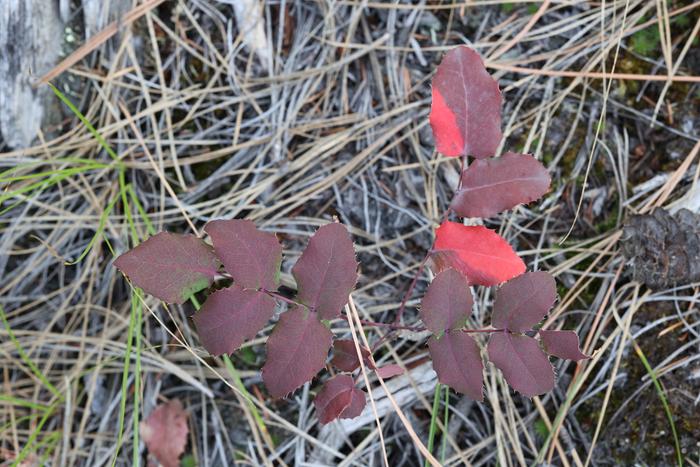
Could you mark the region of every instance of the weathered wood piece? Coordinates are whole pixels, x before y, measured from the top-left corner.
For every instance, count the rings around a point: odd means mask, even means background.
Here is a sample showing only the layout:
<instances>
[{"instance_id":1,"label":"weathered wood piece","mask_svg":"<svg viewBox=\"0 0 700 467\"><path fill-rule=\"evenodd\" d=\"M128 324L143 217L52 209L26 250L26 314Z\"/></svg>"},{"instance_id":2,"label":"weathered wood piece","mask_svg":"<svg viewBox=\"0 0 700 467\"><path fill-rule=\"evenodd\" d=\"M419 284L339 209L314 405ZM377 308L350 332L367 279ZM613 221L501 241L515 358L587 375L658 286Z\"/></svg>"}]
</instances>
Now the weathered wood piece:
<instances>
[{"instance_id":1,"label":"weathered wood piece","mask_svg":"<svg viewBox=\"0 0 700 467\"><path fill-rule=\"evenodd\" d=\"M58 2L42 0L2 0L0 4L0 137L10 148L21 148L29 146L36 136L39 129L47 114L46 107L51 92L48 87L33 88L32 84L37 78L52 68L59 59L63 41L63 28L58 9Z\"/></svg>"}]
</instances>

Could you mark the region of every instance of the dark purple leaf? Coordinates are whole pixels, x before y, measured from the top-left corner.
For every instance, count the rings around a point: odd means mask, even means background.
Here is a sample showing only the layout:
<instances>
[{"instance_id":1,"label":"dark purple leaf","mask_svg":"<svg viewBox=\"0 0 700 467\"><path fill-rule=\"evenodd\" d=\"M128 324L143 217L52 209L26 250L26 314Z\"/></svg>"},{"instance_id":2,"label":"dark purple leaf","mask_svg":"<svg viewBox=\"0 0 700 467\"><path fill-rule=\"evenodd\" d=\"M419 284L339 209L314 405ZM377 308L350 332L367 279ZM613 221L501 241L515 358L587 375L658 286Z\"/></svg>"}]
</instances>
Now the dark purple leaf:
<instances>
[{"instance_id":1,"label":"dark purple leaf","mask_svg":"<svg viewBox=\"0 0 700 467\"><path fill-rule=\"evenodd\" d=\"M353 418L359 415L364 407L366 401L364 392L355 387L352 377L345 375L337 375L326 382L314 400L314 404L316 408L319 418L320 424L326 424L338 418Z\"/></svg>"},{"instance_id":2,"label":"dark purple leaf","mask_svg":"<svg viewBox=\"0 0 700 467\"><path fill-rule=\"evenodd\" d=\"M361 414L366 404L366 399L365 392L355 387L352 392L352 396L350 404L341 414L340 418L345 418L349 419L357 417Z\"/></svg>"},{"instance_id":3,"label":"dark purple leaf","mask_svg":"<svg viewBox=\"0 0 700 467\"><path fill-rule=\"evenodd\" d=\"M502 138L500 126L501 95L497 83L487 72L479 55L465 45L453 49L446 54L437 70L432 82L432 102L430 121L438 151L446 156L456 156L471 155L477 158L481 158L493 156Z\"/></svg>"},{"instance_id":4,"label":"dark purple leaf","mask_svg":"<svg viewBox=\"0 0 700 467\"><path fill-rule=\"evenodd\" d=\"M378 368L375 370L378 376L384 379L388 379L400 375L404 373L404 369L400 366L396 364L389 364Z\"/></svg>"},{"instance_id":5,"label":"dark purple leaf","mask_svg":"<svg viewBox=\"0 0 700 467\"><path fill-rule=\"evenodd\" d=\"M545 350L548 354L561 358L577 361L590 358L580 351L578 335L573 331L540 330L539 334Z\"/></svg>"},{"instance_id":6,"label":"dark purple leaf","mask_svg":"<svg viewBox=\"0 0 700 467\"><path fill-rule=\"evenodd\" d=\"M491 335L488 344L488 356L490 361L501 370L506 380L511 387L525 396L530 397L548 392L554 387L554 370L547 357L540 348L536 340L527 336L513 334L506 332L496 332Z\"/></svg>"},{"instance_id":7,"label":"dark purple leaf","mask_svg":"<svg viewBox=\"0 0 700 467\"><path fill-rule=\"evenodd\" d=\"M485 218L493 216L502 211L513 208L519 204L528 203L538 199L549 189L551 179L545 167L531 155L508 152L500 157L474 161L462 174L460 187L456 193L451 205L457 215L464 217L476 217Z\"/></svg>"},{"instance_id":8,"label":"dark purple leaf","mask_svg":"<svg viewBox=\"0 0 700 467\"><path fill-rule=\"evenodd\" d=\"M201 310L194 315L193 319L203 346L212 355L230 354L237 349L247 340L254 338L273 316L276 301L262 292L233 285L228 288L218 290L208 297Z\"/></svg>"},{"instance_id":9,"label":"dark purple leaf","mask_svg":"<svg viewBox=\"0 0 700 467\"><path fill-rule=\"evenodd\" d=\"M333 356L331 363L337 368L342 371L351 372L358 368L360 365L354 341L347 339L336 339L333 344ZM373 368L370 357L370 350L360 344L360 351L366 366Z\"/></svg>"},{"instance_id":10,"label":"dark purple leaf","mask_svg":"<svg viewBox=\"0 0 700 467\"><path fill-rule=\"evenodd\" d=\"M270 394L275 398L284 397L311 379L324 367L328 352L332 344L332 332L320 322L318 315L303 308L295 308L282 314L267 342L267 360L262 370L263 380Z\"/></svg>"},{"instance_id":11,"label":"dark purple leaf","mask_svg":"<svg viewBox=\"0 0 700 467\"><path fill-rule=\"evenodd\" d=\"M320 314L322 319L330 320L339 316L342 308L347 303L349 294L357 282L357 265L352 241L346 229L342 224L332 223L320 228L312 237L302 255L292 270L298 286L298 300Z\"/></svg>"},{"instance_id":12,"label":"dark purple leaf","mask_svg":"<svg viewBox=\"0 0 700 467\"><path fill-rule=\"evenodd\" d=\"M428 329L435 333L464 326L466 320L472 311L473 301L472 295L465 278L461 273L454 269L450 268L439 273L430 284L422 301L420 312L420 317Z\"/></svg>"},{"instance_id":13,"label":"dark purple leaf","mask_svg":"<svg viewBox=\"0 0 700 467\"><path fill-rule=\"evenodd\" d=\"M114 266L127 276L135 286L168 303L183 303L193 294L211 285L218 269L218 261L211 248L196 236L161 232L118 257L114 262Z\"/></svg>"},{"instance_id":14,"label":"dark purple leaf","mask_svg":"<svg viewBox=\"0 0 700 467\"><path fill-rule=\"evenodd\" d=\"M251 220L234 219L232 220L216 220L208 222L204 229L211 237L215 252L222 262L226 270L232 277L235 283L245 288L262 288L274 291L278 287L281 261L282 257L282 248L274 234L260 231Z\"/></svg>"},{"instance_id":15,"label":"dark purple leaf","mask_svg":"<svg viewBox=\"0 0 700 467\"><path fill-rule=\"evenodd\" d=\"M451 267L461 272L471 284L490 286L499 284L520 274L525 271L525 264L506 241L494 231L482 226L466 226L456 222L444 221L436 231L436 236L432 257L439 271Z\"/></svg>"},{"instance_id":16,"label":"dark purple leaf","mask_svg":"<svg viewBox=\"0 0 700 467\"><path fill-rule=\"evenodd\" d=\"M467 334L459 331L446 332L439 340L435 335L428 340L429 352L436 372L440 382L447 385L456 391L465 394L474 400L483 401L482 391L483 381L483 364L478 346L475 340Z\"/></svg>"},{"instance_id":17,"label":"dark purple leaf","mask_svg":"<svg viewBox=\"0 0 700 467\"><path fill-rule=\"evenodd\" d=\"M497 290L492 319L492 325L497 328L504 328L516 332L523 332L529 330L543 319L553 305L556 299L556 284L554 278L546 272L538 271L523 274L509 281Z\"/></svg>"}]
</instances>

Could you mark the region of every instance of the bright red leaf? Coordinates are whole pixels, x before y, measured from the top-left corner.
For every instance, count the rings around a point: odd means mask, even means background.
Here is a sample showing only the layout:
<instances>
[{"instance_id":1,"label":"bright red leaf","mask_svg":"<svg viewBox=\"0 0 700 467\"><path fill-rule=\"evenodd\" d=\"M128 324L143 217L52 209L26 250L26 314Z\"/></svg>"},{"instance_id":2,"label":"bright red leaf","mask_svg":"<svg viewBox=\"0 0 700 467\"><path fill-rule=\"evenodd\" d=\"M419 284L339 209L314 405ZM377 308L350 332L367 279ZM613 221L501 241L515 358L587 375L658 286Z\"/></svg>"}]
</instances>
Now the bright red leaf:
<instances>
[{"instance_id":1,"label":"bright red leaf","mask_svg":"<svg viewBox=\"0 0 700 467\"><path fill-rule=\"evenodd\" d=\"M229 354L236 350L247 340L254 338L273 316L276 301L262 292L233 285L228 288L218 290L208 297L201 310L196 313L193 318L202 344L211 355Z\"/></svg>"},{"instance_id":2,"label":"bright red leaf","mask_svg":"<svg viewBox=\"0 0 700 467\"><path fill-rule=\"evenodd\" d=\"M464 217L478 217L485 218L490 217L520 204L528 203L540 198L549 188L551 179L545 167L531 155L508 152L500 157L474 161L462 174L460 187L456 193L451 205L457 215Z\"/></svg>"},{"instance_id":3,"label":"bright red leaf","mask_svg":"<svg viewBox=\"0 0 700 467\"><path fill-rule=\"evenodd\" d=\"M311 379L324 367L328 352L332 344L332 332L320 322L317 313L309 311L303 308L295 308L282 314L279 321L269 337L267 343L267 359L262 371L263 380L270 394L276 398L284 397Z\"/></svg>"},{"instance_id":4,"label":"bright red leaf","mask_svg":"<svg viewBox=\"0 0 700 467\"><path fill-rule=\"evenodd\" d=\"M282 257L282 248L274 234L259 230L251 220L234 219L232 220L216 220L208 222L204 229L210 236L216 253L221 260L226 270L232 277L235 283L245 288L262 288L270 290L274 290L278 287L280 268Z\"/></svg>"},{"instance_id":5,"label":"bright red leaf","mask_svg":"<svg viewBox=\"0 0 700 467\"><path fill-rule=\"evenodd\" d=\"M463 327L467 318L472 313L473 299L465 278L461 273L451 268L443 271L434 278L427 290L421 304L420 317L428 329L436 333L451 329Z\"/></svg>"},{"instance_id":6,"label":"bright red leaf","mask_svg":"<svg viewBox=\"0 0 700 467\"><path fill-rule=\"evenodd\" d=\"M548 273L541 271L536 271L523 274L507 282L497 290L492 319L492 325L497 328L503 328L516 332L523 332L529 330L543 319L553 305L556 299L556 284L554 278Z\"/></svg>"},{"instance_id":7,"label":"bright red leaf","mask_svg":"<svg viewBox=\"0 0 700 467\"><path fill-rule=\"evenodd\" d=\"M330 320L338 317L343 307L347 303L349 294L357 282L357 265L353 244L347 229L342 224L332 223L322 227L313 235L302 255L293 268L292 272L297 282L298 288L297 300L319 313L322 319Z\"/></svg>"},{"instance_id":8,"label":"bright red leaf","mask_svg":"<svg viewBox=\"0 0 700 467\"><path fill-rule=\"evenodd\" d=\"M579 342L578 335L573 331L540 330L539 334L545 350L548 354L561 358L577 361L590 358L581 352Z\"/></svg>"},{"instance_id":9,"label":"bright red leaf","mask_svg":"<svg viewBox=\"0 0 700 467\"><path fill-rule=\"evenodd\" d=\"M554 370L546 355L541 350L536 340L530 337L523 335L512 334L508 332L496 332L491 335L488 344L488 356L490 361L501 370L508 384L515 390L528 397L542 394L554 388Z\"/></svg>"},{"instance_id":10,"label":"bright red leaf","mask_svg":"<svg viewBox=\"0 0 700 467\"><path fill-rule=\"evenodd\" d=\"M359 415L362 411L366 402L364 392L354 386L353 378L347 375L337 375L325 383L320 391L315 398L314 402L319 418L320 424L326 424L338 418L353 418Z\"/></svg>"},{"instance_id":11,"label":"bright red leaf","mask_svg":"<svg viewBox=\"0 0 700 467\"><path fill-rule=\"evenodd\" d=\"M180 463L179 459L186 447L189 430L187 421L188 417L179 400L173 399L166 403L158 405L145 420L140 423L139 430L142 437L150 454L154 456L163 467L179 467Z\"/></svg>"},{"instance_id":12,"label":"bright red leaf","mask_svg":"<svg viewBox=\"0 0 700 467\"><path fill-rule=\"evenodd\" d=\"M501 127L501 95L497 83L487 72L479 55L464 45L451 50L445 55L434 76L432 86L432 106L430 116L430 121L438 151L447 156L457 156L470 155L480 159L494 155L502 138Z\"/></svg>"},{"instance_id":13,"label":"bright red leaf","mask_svg":"<svg viewBox=\"0 0 700 467\"><path fill-rule=\"evenodd\" d=\"M342 371L351 372L358 368L360 365L354 341L349 339L336 339L333 344L333 356L331 363L337 368ZM361 345L360 346L360 351L366 366L373 368L374 366L371 362L369 349Z\"/></svg>"},{"instance_id":14,"label":"bright red leaf","mask_svg":"<svg viewBox=\"0 0 700 467\"><path fill-rule=\"evenodd\" d=\"M435 335L428 340L429 352L436 372L440 382L447 385L456 391L465 394L474 400L483 401L482 391L483 381L483 364L479 348L475 340L467 334L459 331L452 331L444 334L438 339Z\"/></svg>"},{"instance_id":15,"label":"bright red leaf","mask_svg":"<svg viewBox=\"0 0 700 467\"><path fill-rule=\"evenodd\" d=\"M200 239L193 235L186 235L161 232L118 257L114 262L114 266L127 276L135 286L168 303L183 303L193 294L211 285L218 269L218 261L211 248Z\"/></svg>"},{"instance_id":16,"label":"bright red leaf","mask_svg":"<svg viewBox=\"0 0 700 467\"><path fill-rule=\"evenodd\" d=\"M506 241L495 232L482 226L466 226L455 222L445 221L436 231L436 237L433 249L433 259L439 271L451 267L463 273L471 285L475 284L489 286L496 285L517 276L525 271L525 264Z\"/></svg>"}]
</instances>

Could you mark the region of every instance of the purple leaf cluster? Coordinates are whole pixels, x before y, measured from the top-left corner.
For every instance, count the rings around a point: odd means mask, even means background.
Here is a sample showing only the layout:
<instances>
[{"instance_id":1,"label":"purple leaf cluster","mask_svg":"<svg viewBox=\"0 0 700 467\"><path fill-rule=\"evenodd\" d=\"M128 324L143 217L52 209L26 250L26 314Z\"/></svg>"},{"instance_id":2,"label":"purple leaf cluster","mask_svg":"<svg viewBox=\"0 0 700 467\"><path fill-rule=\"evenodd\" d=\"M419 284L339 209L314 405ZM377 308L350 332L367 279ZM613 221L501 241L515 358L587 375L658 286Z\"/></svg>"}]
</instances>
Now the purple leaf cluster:
<instances>
[{"instance_id":1,"label":"purple leaf cluster","mask_svg":"<svg viewBox=\"0 0 700 467\"><path fill-rule=\"evenodd\" d=\"M557 299L555 279L546 272L526 272L526 264L503 237L486 227L447 220L452 213L459 217L487 218L542 197L549 190L551 179L545 167L531 155L510 152L494 157L501 144L501 95L497 83L488 73L479 55L467 47L457 47L446 54L433 79L430 122L438 151L449 157L461 157L464 165L458 188L427 256L437 274L422 299L419 316L431 335L426 345L439 381L475 400L483 400L484 357L499 369L510 386L528 398L552 390L556 378L548 355L578 361L588 357L581 352L576 332L537 329ZM217 275L231 276L231 286L211 291L203 307L192 317L203 347L214 356L231 353L253 338L272 320L279 298L294 305L279 318L267 340L267 357L261 375L271 397L284 398L323 370L332 347L332 365L341 372L325 382L314 401L320 423L358 416L366 405L365 393L356 387L353 375L361 366L373 370L380 379L402 375L404 368L391 363L378 368L370 350L350 339L335 339L327 322L339 317L357 280L357 264L352 240L345 226L334 222L318 229L291 271L298 287L294 300L278 295L283 250L275 235L260 230L250 220L214 220L204 226L213 246L196 236L160 233L119 257L114 264L138 287L168 303L183 303L196 293L211 287ZM467 329L474 305L471 286L497 286L490 329ZM488 336L485 353L480 347L478 335ZM412 290L411 286L397 315L397 322Z\"/></svg>"}]
</instances>

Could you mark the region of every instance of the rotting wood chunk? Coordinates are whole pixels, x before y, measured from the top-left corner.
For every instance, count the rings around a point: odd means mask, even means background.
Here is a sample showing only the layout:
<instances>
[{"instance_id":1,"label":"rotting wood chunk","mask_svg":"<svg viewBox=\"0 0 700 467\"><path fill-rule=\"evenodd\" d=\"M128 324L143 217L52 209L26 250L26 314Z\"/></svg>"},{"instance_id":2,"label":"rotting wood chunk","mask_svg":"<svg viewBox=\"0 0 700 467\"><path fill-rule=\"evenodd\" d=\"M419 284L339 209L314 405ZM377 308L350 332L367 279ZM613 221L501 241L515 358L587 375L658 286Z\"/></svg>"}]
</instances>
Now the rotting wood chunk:
<instances>
[{"instance_id":1,"label":"rotting wood chunk","mask_svg":"<svg viewBox=\"0 0 700 467\"><path fill-rule=\"evenodd\" d=\"M633 278L653 289L659 289L700 281L700 216L686 209L682 209L673 215L663 208L656 208L651 215L635 215L630 218L624 227L621 241L622 251L628 262Z\"/></svg>"}]
</instances>

